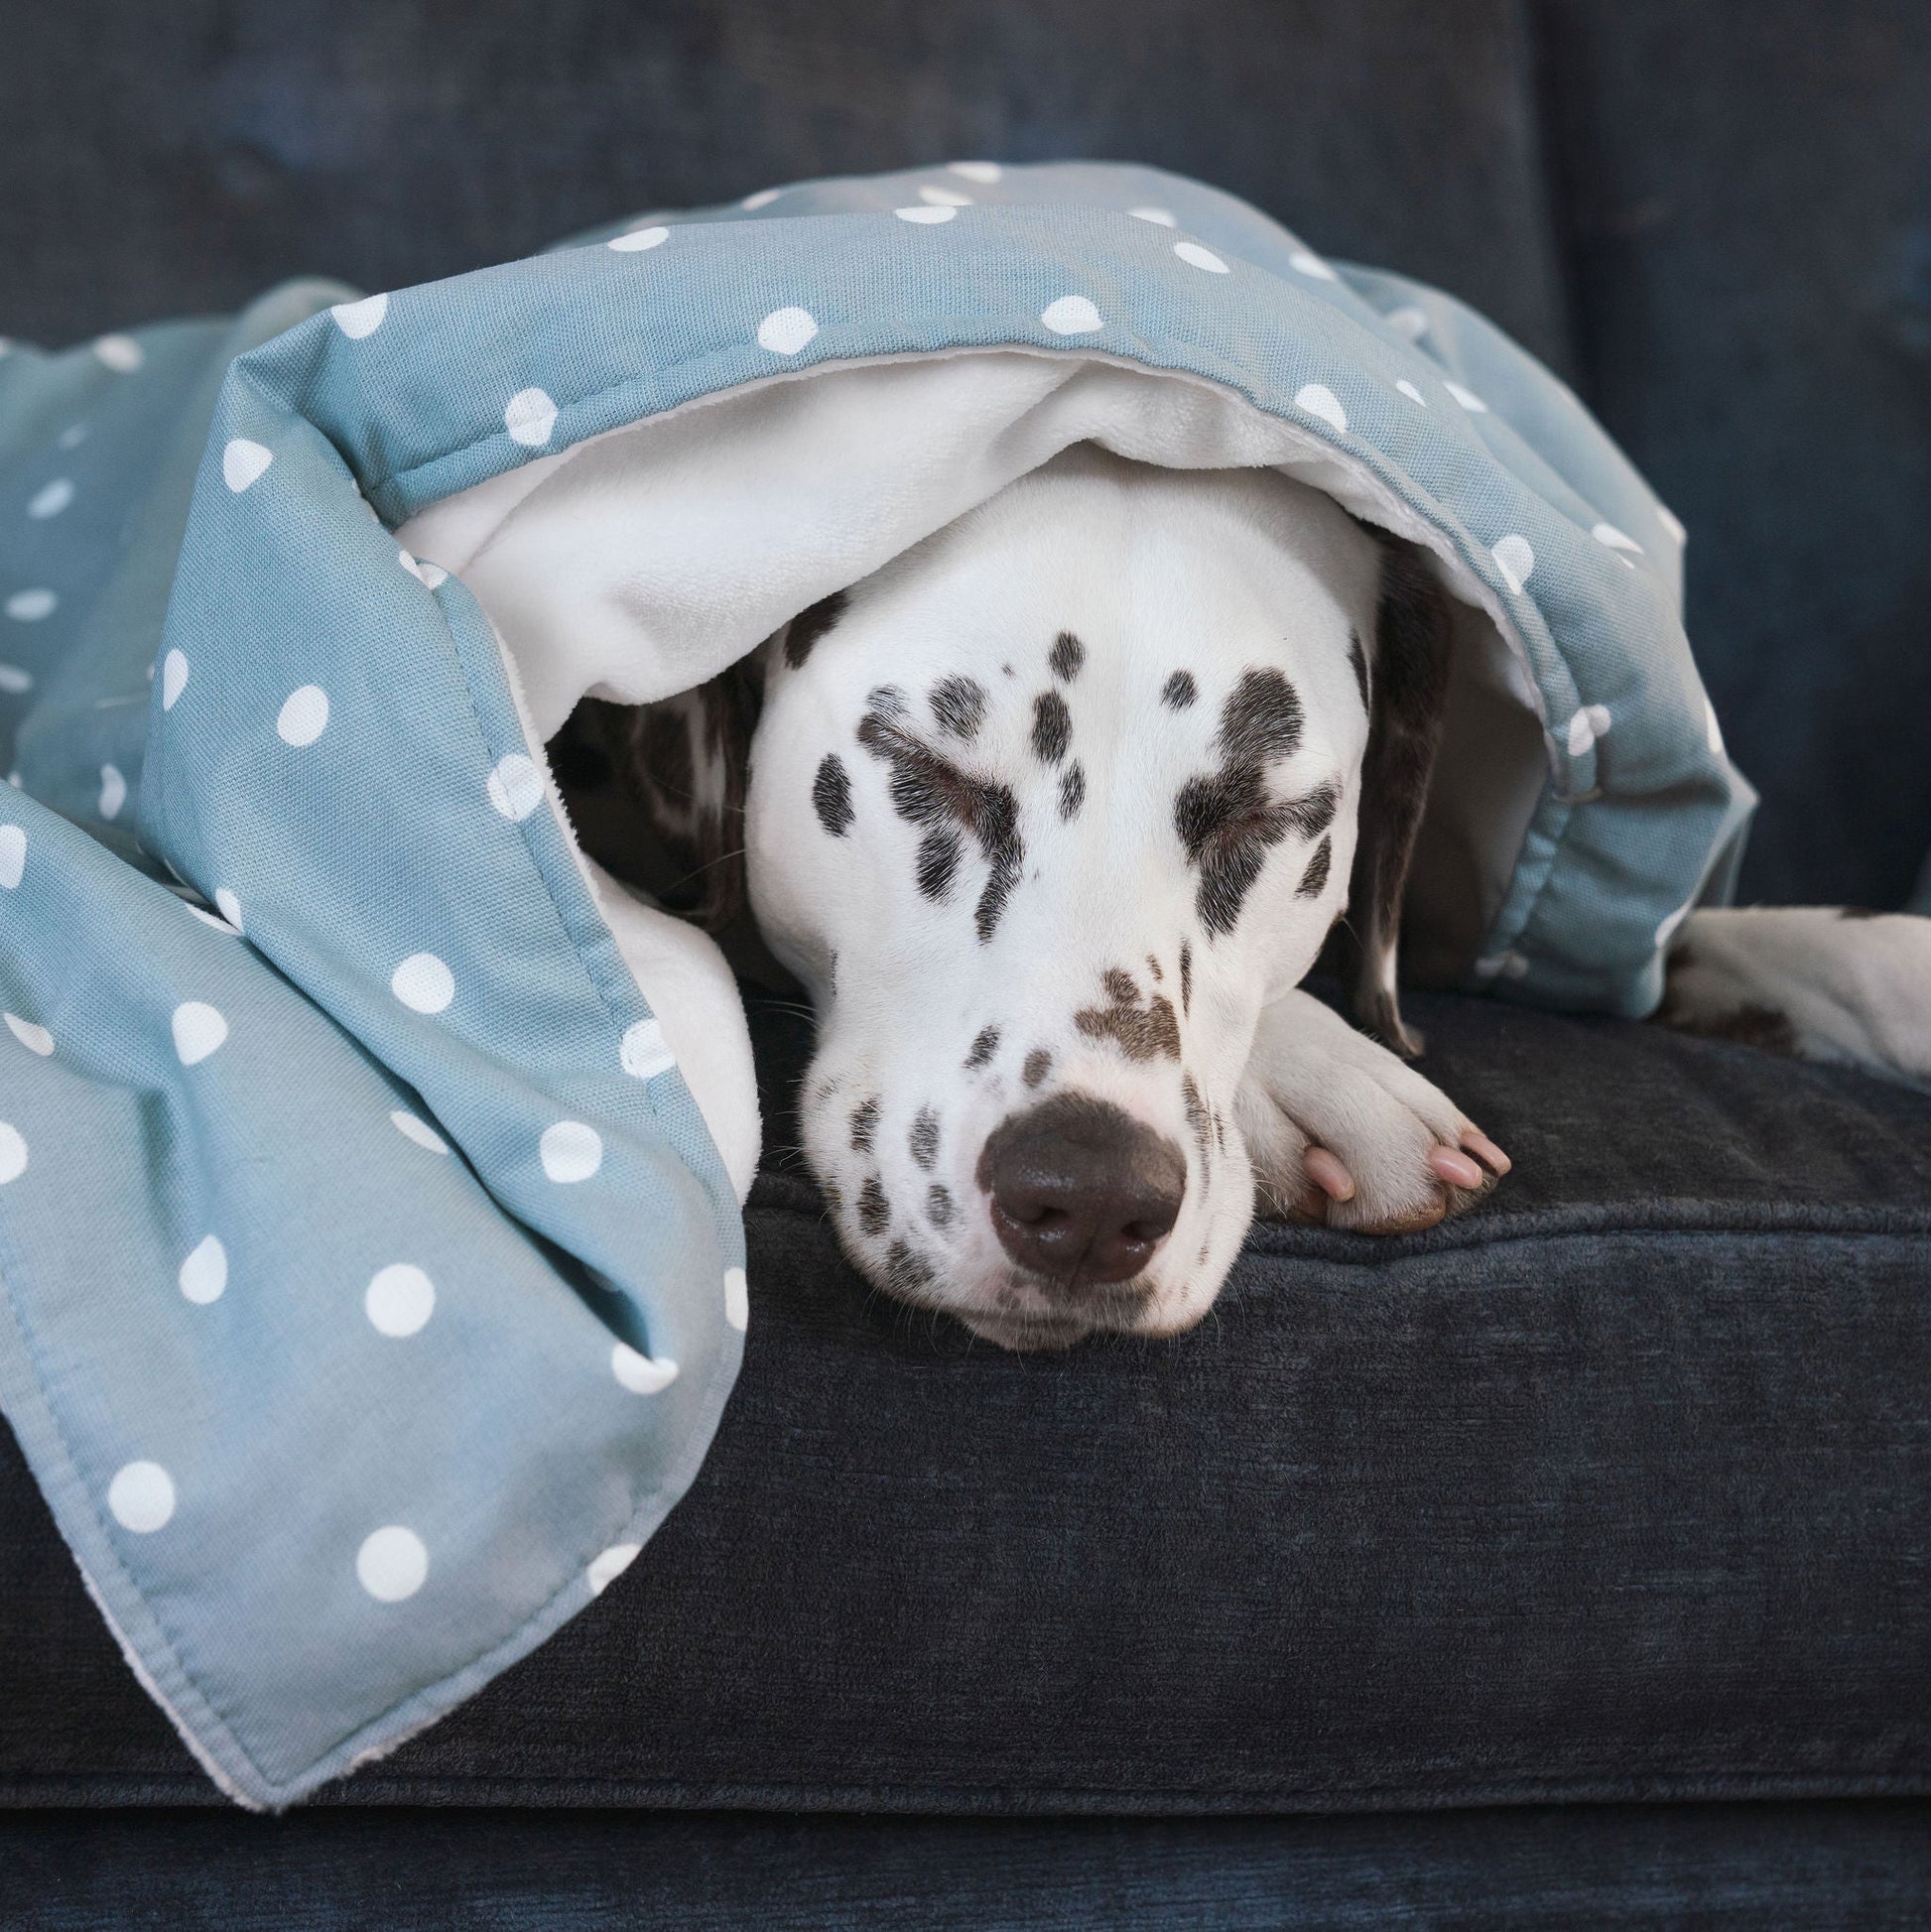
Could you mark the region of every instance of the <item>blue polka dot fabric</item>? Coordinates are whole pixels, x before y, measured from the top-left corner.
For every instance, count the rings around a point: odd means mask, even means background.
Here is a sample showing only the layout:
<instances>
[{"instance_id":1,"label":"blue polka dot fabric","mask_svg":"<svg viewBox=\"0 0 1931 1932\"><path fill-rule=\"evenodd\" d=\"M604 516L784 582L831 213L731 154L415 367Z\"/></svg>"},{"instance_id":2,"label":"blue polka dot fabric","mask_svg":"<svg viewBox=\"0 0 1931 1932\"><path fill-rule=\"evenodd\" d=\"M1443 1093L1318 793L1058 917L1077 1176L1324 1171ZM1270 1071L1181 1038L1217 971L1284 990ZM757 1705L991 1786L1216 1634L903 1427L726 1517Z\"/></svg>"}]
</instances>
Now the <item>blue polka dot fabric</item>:
<instances>
[{"instance_id":1,"label":"blue polka dot fabric","mask_svg":"<svg viewBox=\"0 0 1931 1932\"><path fill-rule=\"evenodd\" d=\"M1438 291L1325 260L1255 209L1200 185L1133 167L952 168L768 191L732 208L641 216L533 259L384 295L308 282L276 290L234 321L161 323L53 355L15 344L0 369L0 1403L125 1654L222 1789L256 1807L289 1804L436 1719L582 1608L634 1558L702 1462L738 1365L747 1307L737 1197L545 795L491 630L460 580L402 552L393 531L433 503L584 440L785 371L981 347L1096 354L1217 384L1309 431L1403 501L1509 620L1548 746L1548 774L1470 982L1564 1005L1639 1014L1657 998L1659 949L1690 904L1725 890L1752 798L1727 760L1680 626L1680 529L1566 388L1490 325Z\"/></svg>"}]
</instances>

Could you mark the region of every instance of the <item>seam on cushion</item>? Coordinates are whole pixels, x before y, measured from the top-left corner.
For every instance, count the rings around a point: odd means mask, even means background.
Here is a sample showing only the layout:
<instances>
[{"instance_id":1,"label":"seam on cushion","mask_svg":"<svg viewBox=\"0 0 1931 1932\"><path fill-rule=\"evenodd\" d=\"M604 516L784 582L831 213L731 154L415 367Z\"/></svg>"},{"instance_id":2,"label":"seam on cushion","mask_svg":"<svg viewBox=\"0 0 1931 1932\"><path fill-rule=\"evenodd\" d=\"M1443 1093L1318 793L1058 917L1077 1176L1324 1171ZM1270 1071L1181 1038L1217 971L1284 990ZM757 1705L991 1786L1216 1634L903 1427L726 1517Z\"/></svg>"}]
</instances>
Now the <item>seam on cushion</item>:
<instances>
[{"instance_id":1,"label":"seam on cushion","mask_svg":"<svg viewBox=\"0 0 1931 1932\"><path fill-rule=\"evenodd\" d=\"M1362 1265L1497 1245L1532 1244L1554 1240L1665 1234L1749 1238L1788 1236L1853 1239L1887 1238L1906 1240L1931 1237L1931 1210L1862 1207L1841 1211L1848 1219L1836 1223L1798 1218L1816 1212L1803 1204L1759 1204L1761 1219L1753 1219L1738 1204L1687 1202L1658 1204L1655 1217L1645 1219L1618 1208L1615 1221L1587 1219L1604 1211L1595 1207L1535 1210L1484 1219L1460 1219L1411 1235L1380 1236L1258 1224L1243 1253L1277 1254ZM822 1224L826 1211L809 1183L760 1173L745 1214L781 1215ZM780 1190L797 1198L770 1200Z\"/></svg>"},{"instance_id":2,"label":"seam on cushion","mask_svg":"<svg viewBox=\"0 0 1931 1932\"><path fill-rule=\"evenodd\" d=\"M1435 1786L1395 1783L1296 1789L1279 1785L1237 1791L1213 1787L1042 1787L999 1785L732 1783L653 1778L431 1775L399 1779L373 1774L310 1800L315 1808L375 1813L403 1807L764 1812L779 1816L822 1816L871 1812L888 1815L1010 1818L1050 1815L1141 1818L1248 1815L1333 1817L1381 1813L1534 1806L1931 1798L1931 1771L1799 1774L1735 1770L1568 1778L1516 1778ZM124 1777L59 1773L0 1779L0 1810L220 1808L203 1781L177 1774Z\"/></svg>"}]
</instances>

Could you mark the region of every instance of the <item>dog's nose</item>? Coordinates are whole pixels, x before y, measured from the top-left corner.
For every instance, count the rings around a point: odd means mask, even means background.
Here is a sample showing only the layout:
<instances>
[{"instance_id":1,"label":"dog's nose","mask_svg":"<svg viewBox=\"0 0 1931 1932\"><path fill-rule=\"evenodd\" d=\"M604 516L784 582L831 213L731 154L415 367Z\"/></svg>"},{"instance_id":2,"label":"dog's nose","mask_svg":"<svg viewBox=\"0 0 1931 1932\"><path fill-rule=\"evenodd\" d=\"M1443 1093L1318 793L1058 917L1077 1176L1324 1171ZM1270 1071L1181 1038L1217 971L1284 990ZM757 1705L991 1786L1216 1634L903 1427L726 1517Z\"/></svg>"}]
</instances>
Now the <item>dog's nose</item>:
<instances>
[{"instance_id":1,"label":"dog's nose","mask_svg":"<svg viewBox=\"0 0 1931 1932\"><path fill-rule=\"evenodd\" d=\"M1126 1280L1145 1266L1178 1218L1187 1177L1184 1157L1174 1143L1107 1102L1069 1092L1005 1121L987 1138L977 1174L990 1199L990 1216L1001 1243L1017 1263L1070 1291Z\"/></svg>"}]
</instances>

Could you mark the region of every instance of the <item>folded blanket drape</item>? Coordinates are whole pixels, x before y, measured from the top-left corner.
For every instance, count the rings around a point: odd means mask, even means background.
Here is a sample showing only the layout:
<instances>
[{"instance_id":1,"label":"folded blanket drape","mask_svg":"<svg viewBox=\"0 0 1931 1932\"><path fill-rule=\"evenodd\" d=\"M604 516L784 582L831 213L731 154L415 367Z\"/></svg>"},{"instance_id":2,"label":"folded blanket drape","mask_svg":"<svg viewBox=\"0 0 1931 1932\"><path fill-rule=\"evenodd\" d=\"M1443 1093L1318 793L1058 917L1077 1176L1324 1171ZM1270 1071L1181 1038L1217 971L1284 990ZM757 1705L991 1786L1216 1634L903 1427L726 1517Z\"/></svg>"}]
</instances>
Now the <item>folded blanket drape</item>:
<instances>
[{"instance_id":1,"label":"folded blanket drape","mask_svg":"<svg viewBox=\"0 0 1931 1932\"><path fill-rule=\"evenodd\" d=\"M715 949L584 864L550 784L541 742L586 688L645 698L707 678L796 611L1083 436L1159 462L1275 462L1428 546L1467 611L1484 703L1514 719L1514 751L1469 730L1448 765L1482 849L1468 982L1577 1007L1640 1014L1657 998L1660 947L1692 902L1727 890L1752 796L1727 760L1679 622L1680 530L1565 387L1479 317L1399 277L1327 263L1253 208L1193 183L1132 167L953 168L800 187L723 209L637 219L539 258L383 296L307 283L275 292L235 322L165 323L59 355L0 355L0 750L16 786L0 798L0 1402L127 1657L221 1787L253 1806L288 1804L442 1714L582 1608L634 1556L699 1468L738 1365L747 1311L739 1212L758 1129L743 1021Z\"/></svg>"}]
</instances>

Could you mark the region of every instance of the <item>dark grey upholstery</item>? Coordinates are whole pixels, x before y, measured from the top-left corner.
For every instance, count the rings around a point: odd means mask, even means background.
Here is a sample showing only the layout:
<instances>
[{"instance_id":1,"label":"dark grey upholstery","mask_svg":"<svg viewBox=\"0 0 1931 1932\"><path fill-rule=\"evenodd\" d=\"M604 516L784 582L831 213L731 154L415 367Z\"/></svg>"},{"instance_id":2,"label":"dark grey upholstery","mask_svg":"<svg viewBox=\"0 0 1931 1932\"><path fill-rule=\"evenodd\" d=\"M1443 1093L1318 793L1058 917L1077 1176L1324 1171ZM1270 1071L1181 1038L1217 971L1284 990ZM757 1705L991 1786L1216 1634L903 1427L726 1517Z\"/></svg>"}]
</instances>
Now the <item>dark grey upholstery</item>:
<instances>
[{"instance_id":1,"label":"dark grey upholstery","mask_svg":"<svg viewBox=\"0 0 1931 1932\"><path fill-rule=\"evenodd\" d=\"M12 1932L316 1932L422 1925L467 1932L726 1932L771 1924L787 1932L1122 1932L1123 1928L1238 1927L1241 1932L1387 1932L1387 1928L1570 1927L1597 1932L1652 1927L1830 1932L1849 1926L1917 1928L1931 1873L1931 1841L1918 1806L1816 1804L1574 1807L1289 1820L914 1820L598 1811L396 1811L381 1818L316 1810L269 1822L203 1811L0 1816L0 1918Z\"/></svg>"},{"instance_id":2,"label":"dark grey upholstery","mask_svg":"<svg viewBox=\"0 0 1931 1932\"><path fill-rule=\"evenodd\" d=\"M1931 1099L1722 1045L1456 999L1416 999L1435 1077L1516 1155L1517 1172L1476 1217L1397 1243L1262 1230L1210 1323L1190 1339L1020 1360L866 1296L796 1172L762 1178L750 1214L754 1316L744 1377L699 1484L643 1558L594 1608L455 1716L287 1824L100 1809L216 1802L118 1657L0 1430L0 1905L5 1925L212 1924L753 1922L786 1895L798 1924L1386 1924L1914 1923L1931 1886ZM1425 276L1477 303L1573 378L1690 525L1690 625L1738 759L1765 794L1746 894L1898 904L1931 836L1931 654L1923 649L1931 551L1931 43L1915 0L1703 8L1650 0L998 0L953 12L874 1L507 5L79 0L14 21L0 67L0 329L55 342L158 315L231 307L280 275L326 271L374 289L463 270L624 211L727 196L787 178L971 155L1130 157L1244 193L1331 251ZM714 1816L710 1807L983 1815L968 1823ZM804 1041L775 1010L759 1029L774 1108ZM661 1814L531 1818L559 1806L653 1806Z\"/></svg>"},{"instance_id":3,"label":"dark grey upholstery","mask_svg":"<svg viewBox=\"0 0 1931 1932\"><path fill-rule=\"evenodd\" d=\"M607 1802L972 1812L1331 1810L1585 1799L1893 1793L1931 1784L1931 1097L1643 1026L1507 1012L1478 1000L1417 997L1433 1072L1516 1154L1517 1174L1479 1214L1394 1242L1273 1226L1258 1233L1209 1324L1180 1343L1096 1342L1063 1356L1015 1357L869 1294L840 1257L811 1186L791 1173L762 1178L749 1215L753 1318L744 1372L705 1471L646 1556L596 1606L451 1718L341 1788L345 1803ZM17 1466L0 1489L0 1597L16 1626L0 1649L0 1796L191 1802L213 1796L117 1658ZM758 1033L777 1093L807 1044L802 1022L764 1009Z\"/></svg>"}]
</instances>

